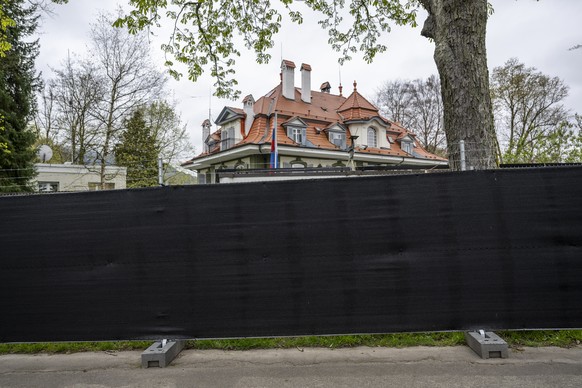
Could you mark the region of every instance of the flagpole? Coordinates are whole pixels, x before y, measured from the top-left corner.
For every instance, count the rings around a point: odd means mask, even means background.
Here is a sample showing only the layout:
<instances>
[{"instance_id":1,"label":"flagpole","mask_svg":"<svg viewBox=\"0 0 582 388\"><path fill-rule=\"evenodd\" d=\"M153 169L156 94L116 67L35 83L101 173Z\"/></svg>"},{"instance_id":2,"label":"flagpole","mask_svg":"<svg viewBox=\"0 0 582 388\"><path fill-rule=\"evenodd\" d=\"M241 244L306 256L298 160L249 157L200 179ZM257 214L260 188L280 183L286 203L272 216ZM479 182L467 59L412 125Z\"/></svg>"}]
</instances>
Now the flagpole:
<instances>
[{"instance_id":1,"label":"flagpole","mask_svg":"<svg viewBox=\"0 0 582 388\"><path fill-rule=\"evenodd\" d=\"M275 122L272 129L271 145L270 166L271 169L277 169L278 167L278 154L277 133L277 112L275 112Z\"/></svg>"},{"instance_id":2,"label":"flagpole","mask_svg":"<svg viewBox=\"0 0 582 388\"><path fill-rule=\"evenodd\" d=\"M273 129L275 132L275 137L274 135L275 141L275 168L279 168L279 143L277 140L277 111L275 111L275 128Z\"/></svg>"}]
</instances>

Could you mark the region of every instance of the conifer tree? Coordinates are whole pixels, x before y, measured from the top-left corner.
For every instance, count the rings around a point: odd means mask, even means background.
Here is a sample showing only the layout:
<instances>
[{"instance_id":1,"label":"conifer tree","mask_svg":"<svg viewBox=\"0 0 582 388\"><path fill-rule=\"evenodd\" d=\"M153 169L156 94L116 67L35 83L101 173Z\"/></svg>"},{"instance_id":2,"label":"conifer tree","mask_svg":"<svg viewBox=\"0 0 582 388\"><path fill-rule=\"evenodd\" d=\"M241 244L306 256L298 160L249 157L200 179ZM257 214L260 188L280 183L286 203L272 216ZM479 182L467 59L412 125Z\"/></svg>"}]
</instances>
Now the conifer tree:
<instances>
[{"instance_id":1,"label":"conifer tree","mask_svg":"<svg viewBox=\"0 0 582 388\"><path fill-rule=\"evenodd\" d=\"M26 128L35 107L34 93L37 83L37 78L34 67L34 62L38 54L38 41L26 41L34 32L37 26L36 6L23 0L5 1L3 7L3 16L12 20L13 24L6 26L4 36L8 44L7 49L0 58L0 192L9 192L32 191L30 180L35 174L34 168L35 152L33 148L35 137L33 133Z\"/></svg>"},{"instance_id":2,"label":"conifer tree","mask_svg":"<svg viewBox=\"0 0 582 388\"><path fill-rule=\"evenodd\" d=\"M157 160L159 152L155 136L151 127L146 124L143 108L138 108L125 122L125 129L121 136L120 142L116 145L115 150L116 161L118 165L127 167L127 188L157 186Z\"/></svg>"}]
</instances>

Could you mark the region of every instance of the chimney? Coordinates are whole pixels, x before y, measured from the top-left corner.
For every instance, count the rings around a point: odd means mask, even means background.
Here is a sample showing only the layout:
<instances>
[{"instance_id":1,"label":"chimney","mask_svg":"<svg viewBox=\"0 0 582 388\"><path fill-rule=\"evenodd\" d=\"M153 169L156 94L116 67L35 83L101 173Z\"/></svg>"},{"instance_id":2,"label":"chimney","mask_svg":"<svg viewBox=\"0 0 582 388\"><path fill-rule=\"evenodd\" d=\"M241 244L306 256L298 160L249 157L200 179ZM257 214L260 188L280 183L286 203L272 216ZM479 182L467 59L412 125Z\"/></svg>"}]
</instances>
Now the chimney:
<instances>
[{"instance_id":1,"label":"chimney","mask_svg":"<svg viewBox=\"0 0 582 388\"><path fill-rule=\"evenodd\" d=\"M301 87L301 100L307 103L311 103L311 66L306 63L302 64L300 69L301 71L301 76L302 80Z\"/></svg>"},{"instance_id":2,"label":"chimney","mask_svg":"<svg viewBox=\"0 0 582 388\"><path fill-rule=\"evenodd\" d=\"M255 101L252 95L247 95L243 100L243 109L246 115L245 122L245 136L247 135L253 123L254 119L254 105Z\"/></svg>"},{"instance_id":3,"label":"chimney","mask_svg":"<svg viewBox=\"0 0 582 388\"><path fill-rule=\"evenodd\" d=\"M283 60L281 65L282 77L282 93L285 98L289 99L294 100L295 96L294 78L294 74L295 64L291 61L287 60Z\"/></svg>"},{"instance_id":4,"label":"chimney","mask_svg":"<svg viewBox=\"0 0 582 388\"><path fill-rule=\"evenodd\" d=\"M209 147L207 141L210 135L210 130L211 124L210 122L207 118L202 124L202 134L203 148L204 152L209 152Z\"/></svg>"},{"instance_id":5,"label":"chimney","mask_svg":"<svg viewBox=\"0 0 582 388\"><path fill-rule=\"evenodd\" d=\"M331 86L329 82L325 81L320 87L321 92L329 94L331 90Z\"/></svg>"}]
</instances>

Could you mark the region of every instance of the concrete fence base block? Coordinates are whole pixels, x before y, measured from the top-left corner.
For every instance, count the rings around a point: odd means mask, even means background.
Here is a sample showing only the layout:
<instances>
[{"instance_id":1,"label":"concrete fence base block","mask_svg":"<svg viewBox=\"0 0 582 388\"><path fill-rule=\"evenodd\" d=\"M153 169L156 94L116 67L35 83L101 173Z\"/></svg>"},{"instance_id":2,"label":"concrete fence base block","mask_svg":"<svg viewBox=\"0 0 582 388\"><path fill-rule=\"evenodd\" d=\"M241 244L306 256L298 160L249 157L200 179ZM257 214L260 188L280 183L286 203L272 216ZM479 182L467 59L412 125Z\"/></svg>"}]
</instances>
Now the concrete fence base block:
<instances>
[{"instance_id":1,"label":"concrete fence base block","mask_svg":"<svg viewBox=\"0 0 582 388\"><path fill-rule=\"evenodd\" d=\"M467 345L483 359L496 358L508 358L508 347L507 343L493 332L484 332L484 335L477 331L471 331L469 332L465 332L465 338Z\"/></svg>"},{"instance_id":2,"label":"concrete fence base block","mask_svg":"<svg viewBox=\"0 0 582 388\"><path fill-rule=\"evenodd\" d=\"M163 368L168 366L182 350L185 345L185 340L168 340L164 347L161 341L157 341L145 350L141 355L142 368L157 367Z\"/></svg>"}]
</instances>

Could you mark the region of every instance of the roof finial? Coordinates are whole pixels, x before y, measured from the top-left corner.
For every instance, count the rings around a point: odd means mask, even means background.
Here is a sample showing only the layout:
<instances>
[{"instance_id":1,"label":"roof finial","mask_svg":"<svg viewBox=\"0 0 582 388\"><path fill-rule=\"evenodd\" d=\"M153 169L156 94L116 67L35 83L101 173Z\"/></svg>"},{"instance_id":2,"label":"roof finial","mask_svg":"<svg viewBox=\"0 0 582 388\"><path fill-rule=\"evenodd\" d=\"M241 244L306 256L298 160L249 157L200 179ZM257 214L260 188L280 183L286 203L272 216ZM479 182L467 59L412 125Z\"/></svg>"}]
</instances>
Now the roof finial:
<instances>
[{"instance_id":1,"label":"roof finial","mask_svg":"<svg viewBox=\"0 0 582 388\"><path fill-rule=\"evenodd\" d=\"M357 91L357 83L354 79L353 87L354 85L354 92Z\"/></svg>"},{"instance_id":2,"label":"roof finial","mask_svg":"<svg viewBox=\"0 0 582 388\"><path fill-rule=\"evenodd\" d=\"M342 93L343 87L340 83L339 88L339 95L342 96Z\"/></svg>"}]
</instances>

